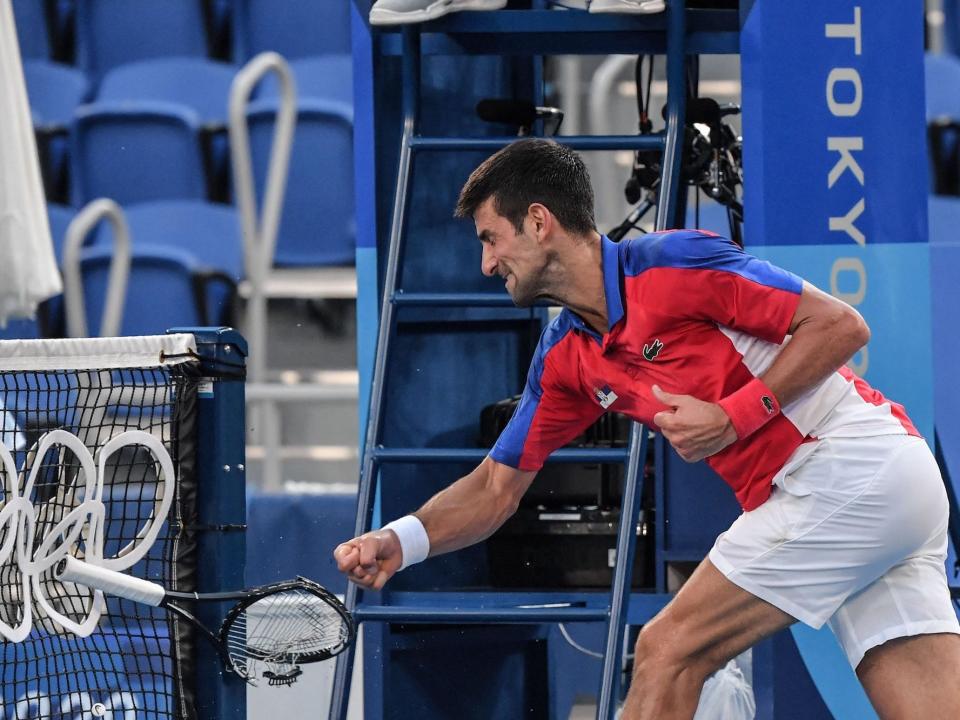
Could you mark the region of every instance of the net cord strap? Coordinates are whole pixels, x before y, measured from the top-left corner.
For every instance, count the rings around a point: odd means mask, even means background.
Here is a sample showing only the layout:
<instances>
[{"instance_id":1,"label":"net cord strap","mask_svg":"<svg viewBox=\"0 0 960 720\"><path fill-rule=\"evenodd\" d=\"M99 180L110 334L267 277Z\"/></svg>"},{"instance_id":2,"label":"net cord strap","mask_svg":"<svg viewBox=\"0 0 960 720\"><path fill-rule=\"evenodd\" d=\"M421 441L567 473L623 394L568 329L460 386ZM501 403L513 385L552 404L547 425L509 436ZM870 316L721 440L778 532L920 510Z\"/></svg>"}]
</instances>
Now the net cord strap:
<instances>
[{"instance_id":1,"label":"net cord strap","mask_svg":"<svg viewBox=\"0 0 960 720\"><path fill-rule=\"evenodd\" d=\"M0 372L8 371L112 369L142 368L185 363L196 358L196 343L193 335L184 333L158 336L141 336L97 338L23 340L8 340L0 342Z\"/></svg>"}]
</instances>

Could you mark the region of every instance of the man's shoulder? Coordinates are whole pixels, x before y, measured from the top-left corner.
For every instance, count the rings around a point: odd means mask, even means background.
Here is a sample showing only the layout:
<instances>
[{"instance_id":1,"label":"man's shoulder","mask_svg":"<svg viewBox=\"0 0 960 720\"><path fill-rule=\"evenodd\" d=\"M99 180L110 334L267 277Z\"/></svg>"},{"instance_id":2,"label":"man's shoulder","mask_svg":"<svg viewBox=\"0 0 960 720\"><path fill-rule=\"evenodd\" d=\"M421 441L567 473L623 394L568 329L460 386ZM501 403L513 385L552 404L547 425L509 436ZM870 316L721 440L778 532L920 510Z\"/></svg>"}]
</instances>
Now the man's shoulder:
<instances>
[{"instance_id":1,"label":"man's shoulder","mask_svg":"<svg viewBox=\"0 0 960 720\"><path fill-rule=\"evenodd\" d=\"M557 316L550 321L544 329L541 336L538 349L538 354L543 356L555 347L566 337L573 332L575 327L572 312L564 307Z\"/></svg>"},{"instance_id":2,"label":"man's shoulder","mask_svg":"<svg viewBox=\"0 0 960 720\"><path fill-rule=\"evenodd\" d=\"M622 241L620 251L625 274L629 276L638 275L652 268L669 267L687 267L700 265L704 260L722 253L737 249L733 243L724 237L702 230L681 229L656 232Z\"/></svg>"},{"instance_id":3,"label":"man's shoulder","mask_svg":"<svg viewBox=\"0 0 960 720\"><path fill-rule=\"evenodd\" d=\"M576 350L572 350L568 345L569 353L562 350L557 355L557 349L563 347L563 340L571 335L574 330L573 318L569 310L563 309L560 314L549 322L542 332L536 351L531 361L530 371L533 377L537 378L538 384L543 376L547 366L547 357L551 357L551 365L562 372L575 362Z\"/></svg>"}]
</instances>

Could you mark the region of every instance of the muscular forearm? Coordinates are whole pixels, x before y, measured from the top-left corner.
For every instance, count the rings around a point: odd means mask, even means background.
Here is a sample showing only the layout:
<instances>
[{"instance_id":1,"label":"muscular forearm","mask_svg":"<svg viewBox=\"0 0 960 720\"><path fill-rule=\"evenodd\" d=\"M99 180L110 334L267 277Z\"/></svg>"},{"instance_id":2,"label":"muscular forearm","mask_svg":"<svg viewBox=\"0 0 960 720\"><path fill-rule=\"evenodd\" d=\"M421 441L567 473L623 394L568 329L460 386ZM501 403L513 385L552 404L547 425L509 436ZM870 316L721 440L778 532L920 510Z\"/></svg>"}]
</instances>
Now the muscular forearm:
<instances>
[{"instance_id":1,"label":"muscular forearm","mask_svg":"<svg viewBox=\"0 0 960 720\"><path fill-rule=\"evenodd\" d=\"M498 464L487 458L473 471L434 496L415 513L426 529L430 542L430 556L457 550L479 542L488 537L500 527L515 511L520 498L535 474L517 471Z\"/></svg>"},{"instance_id":2,"label":"muscular forearm","mask_svg":"<svg viewBox=\"0 0 960 720\"><path fill-rule=\"evenodd\" d=\"M806 284L805 291L814 297L819 308L818 313L798 316L791 329L792 337L762 378L782 406L792 402L843 365L868 342L870 334L867 325L856 311Z\"/></svg>"}]
</instances>

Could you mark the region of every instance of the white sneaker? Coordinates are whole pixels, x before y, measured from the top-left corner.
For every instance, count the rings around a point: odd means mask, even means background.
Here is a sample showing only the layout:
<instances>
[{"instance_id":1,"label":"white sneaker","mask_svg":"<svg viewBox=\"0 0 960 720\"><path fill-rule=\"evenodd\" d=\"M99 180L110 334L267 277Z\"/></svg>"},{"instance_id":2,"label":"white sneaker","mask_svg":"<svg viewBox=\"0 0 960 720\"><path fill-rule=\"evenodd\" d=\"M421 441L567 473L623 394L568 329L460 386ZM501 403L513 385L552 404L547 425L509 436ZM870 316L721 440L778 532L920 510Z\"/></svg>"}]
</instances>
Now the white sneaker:
<instances>
[{"instance_id":1,"label":"white sneaker","mask_svg":"<svg viewBox=\"0 0 960 720\"><path fill-rule=\"evenodd\" d=\"M589 6L589 12L594 13L618 13L649 14L663 12L665 9L665 0L592 0Z\"/></svg>"},{"instance_id":2,"label":"white sneaker","mask_svg":"<svg viewBox=\"0 0 960 720\"><path fill-rule=\"evenodd\" d=\"M508 0L377 0L371 9L369 16L371 25L393 25L423 22L437 18L452 12L467 10L494 10L501 9L506 6Z\"/></svg>"}]
</instances>

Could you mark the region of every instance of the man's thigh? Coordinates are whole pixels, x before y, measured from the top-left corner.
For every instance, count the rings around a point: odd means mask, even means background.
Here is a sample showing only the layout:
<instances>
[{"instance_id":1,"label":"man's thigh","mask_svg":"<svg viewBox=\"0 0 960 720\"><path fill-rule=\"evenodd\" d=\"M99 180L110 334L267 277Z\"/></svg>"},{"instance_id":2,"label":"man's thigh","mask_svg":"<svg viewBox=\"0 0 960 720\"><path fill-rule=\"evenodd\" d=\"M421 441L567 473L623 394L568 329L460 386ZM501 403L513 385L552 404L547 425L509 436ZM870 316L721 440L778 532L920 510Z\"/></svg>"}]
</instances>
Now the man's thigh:
<instances>
[{"instance_id":1,"label":"man's thigh","mask_svg":"<svg viewBox=\"0 0 960 720\"><path fill-rule=\"evenodd\" d=\"M644 629L648 643L657 643L659 651L684 664L693 663L701 666L707 674L711 672L766 637L794 623L795 618L766 601L755 596L729 580L706 558L673 599Z\"/></svg>"},{"instance_id":2,"label":"man's thigh","mask_svg":"<svg viewBox=\"0 0 960 720\"><path fill-rule=\"evenodd\" d=\"M953 720L960 717L960 634L930 634L894 639L869 650L857 668L857 674L881 720Z\"/></svg>"}]
</instances>

